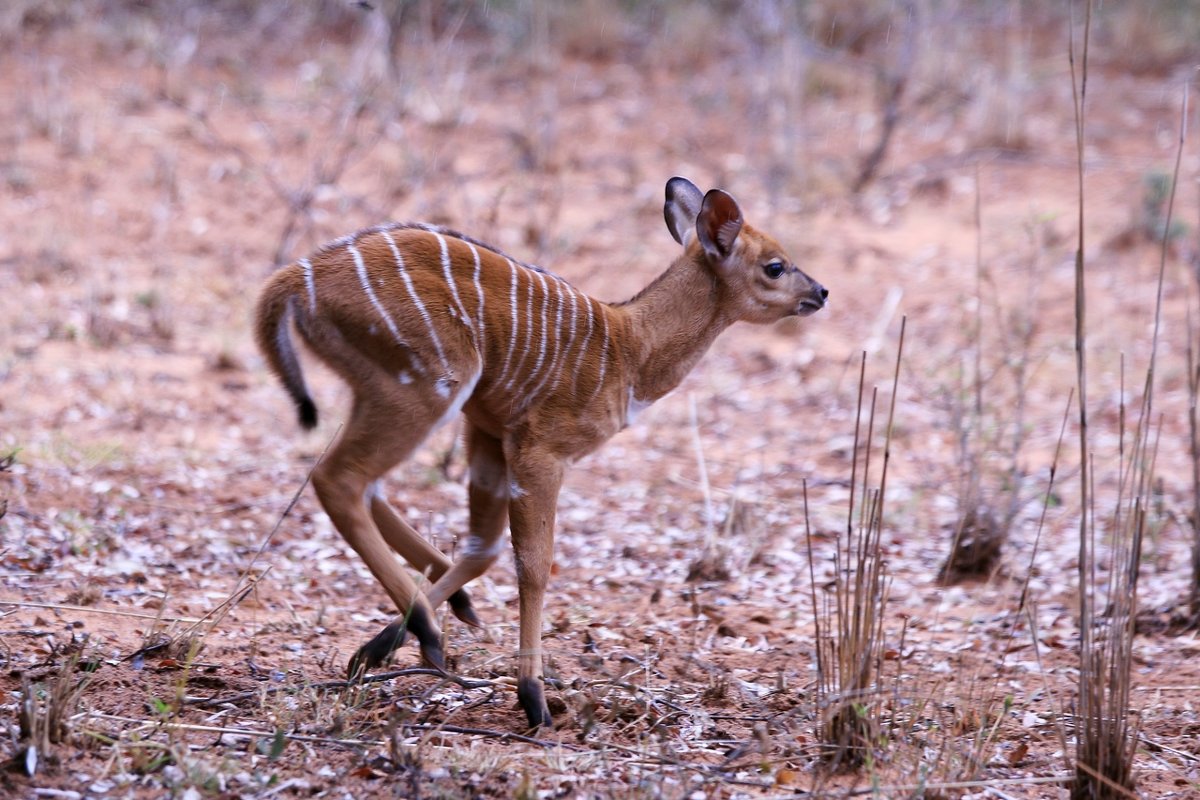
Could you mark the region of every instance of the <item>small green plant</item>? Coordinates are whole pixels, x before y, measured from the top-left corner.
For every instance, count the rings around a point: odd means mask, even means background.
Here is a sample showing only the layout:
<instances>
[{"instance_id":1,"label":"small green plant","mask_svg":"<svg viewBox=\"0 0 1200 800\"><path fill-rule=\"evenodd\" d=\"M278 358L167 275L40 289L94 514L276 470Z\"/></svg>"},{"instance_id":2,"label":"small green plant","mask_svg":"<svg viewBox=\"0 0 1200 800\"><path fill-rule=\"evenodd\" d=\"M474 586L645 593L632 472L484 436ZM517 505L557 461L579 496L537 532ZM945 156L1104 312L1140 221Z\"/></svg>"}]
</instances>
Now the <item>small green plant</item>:
<instances>
[{"instance_id":1,"label":"small green plant","mask_svg":"<svg viewBox=\"0 0 1200 800\"><path fill-rule=\"evenodd\" d=\"M1155 171L1143 176L1141 202L1138 218L1137 228L1142 237L1150 242L1174 241L1184 236L1187 232L1187 227L1182 221L1170 218L1167 212L1175 183L1173 176L1167 173Z\"/></svg>"}]
</instances>

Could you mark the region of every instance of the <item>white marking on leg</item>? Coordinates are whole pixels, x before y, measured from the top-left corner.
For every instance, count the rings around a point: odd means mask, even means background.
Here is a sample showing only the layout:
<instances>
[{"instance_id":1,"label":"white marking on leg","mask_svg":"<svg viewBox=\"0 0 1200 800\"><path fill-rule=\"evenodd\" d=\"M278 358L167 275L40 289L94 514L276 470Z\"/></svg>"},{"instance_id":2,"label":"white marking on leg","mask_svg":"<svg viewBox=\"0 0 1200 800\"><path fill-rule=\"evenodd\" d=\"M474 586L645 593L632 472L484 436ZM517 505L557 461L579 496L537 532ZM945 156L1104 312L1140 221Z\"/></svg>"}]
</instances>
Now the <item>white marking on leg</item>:
<instances>
[{"instance_id":1,"label":"white marking on leg","mask_svg":"<svg viewBox=\"0 0 1200 800\"><path fill-rule=\"evenodd\" d=\"M445 355L438 335L432 319L426 307L417 293L398 247L390 231L386 230L379 231L388 244L393 255L397 270L404 284L410 298L426 326L444 371L449 372L450 368Z\"/></svg>"},{"instance_id":2,"label":"white marking on leg","mask_svg":"<svg viewBox=\"0 0 1200 800\"><path fill-rule=\"evenodd\" d=\"M397 342L404 347L408 347L401 336L395 323L386 309L380 302L372 288L361 253L353 243L346 244L346 246L354 261L361 286L373 307L382 318Z\"/></svg>"},{"instance_id":3,"label":"white marking on leg","mask_svg":"<svg viewBox=\"0 0 1200 800\"><path fill-rule=\"evenodd\" d=\"M298 262L302 269L306 287L310 314L316 314L316 291L312 265L308 258L303 258Z\"/></svg>"},{"instance_id":4,"label":"white marking on leg","mask_svg":"<svg viewBox=\"0 0 1200 800\"><path fill-rule=\"evenodd\" d=\"M438 232L433 232L440 246L441 262L444 276L462 321L471 330L473 339L478 348L477 337L474 328L462 302L454 280L451 260L448 249L448 245L444 236Z\"/></svg>"},{"instance_id":5,"label":"white marking on leg","mask_svg":"<svg viewBox=\"0 0 1200 800\"><path fill-rule=\"evenodd\" d=\"M503 547L503 535L497 535L489 542L474 534L469 534L464 543L462 551L462 559L474 561L485 561L490 562L498 557Z\"/></svg>"}]
</instances>

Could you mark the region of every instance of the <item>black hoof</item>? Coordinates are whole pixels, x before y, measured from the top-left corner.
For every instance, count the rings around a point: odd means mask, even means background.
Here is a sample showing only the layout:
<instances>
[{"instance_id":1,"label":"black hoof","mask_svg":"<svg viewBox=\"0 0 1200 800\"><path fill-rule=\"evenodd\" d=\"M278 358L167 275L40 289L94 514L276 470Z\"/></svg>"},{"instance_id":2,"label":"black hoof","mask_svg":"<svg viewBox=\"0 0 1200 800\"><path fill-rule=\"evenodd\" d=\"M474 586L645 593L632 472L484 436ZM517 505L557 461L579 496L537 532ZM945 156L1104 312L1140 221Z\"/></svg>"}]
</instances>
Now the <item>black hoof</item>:
<instances>
[{"instance_id":1,"label":"black hoof","mask_svg":"<svg viewBox=\"0 0 1200 800\"><path fill-rule=\"evenodd\" d=\"M553 730L553 721L545 699L542 680L534 678L523 678L518 681L518 699L527 716L530 729L546 728Z\"/></svg>"},{"instance_id":2,"label":"black hoof","mask_svg":"<svg viewBox=\"0 0 1200 800\"><path fill-rule=\"evenodd\" d=\"M409 631L417 638L425 662L435 669L445 673L445 664L440 635L425 608L417 606L411 609L408 615L406 628L399 622L391 622L378 634L360 648L349 662L348 681L358 680L364 674L385 664L396 649L403 645Z\"/></svg>"},{"instance_id":3,"label":"black hoof","mask_svg":"<svg viewBox=\"0 0 1200 800\"><path fill-rule=\"evenodd\" d=\"M478 628L482 628L483 624L474 611L470 598L465 589L459 589L450 596L447 601L455 617L467 625Z\"/></svg>"},{"instance_id":4,"label":"black hoof","mask_svg":"<svg viewBox=\"0 0 1200 800\"><path fill-rule=\"evenodd\" d=\"M357 651L348 664L347 679L354 682L367 672L377 668L386 663L391 654L403 644L408 632L399 624L394 622L387 625L382 631L361 647Z\"/></svg>"}]
</instances>

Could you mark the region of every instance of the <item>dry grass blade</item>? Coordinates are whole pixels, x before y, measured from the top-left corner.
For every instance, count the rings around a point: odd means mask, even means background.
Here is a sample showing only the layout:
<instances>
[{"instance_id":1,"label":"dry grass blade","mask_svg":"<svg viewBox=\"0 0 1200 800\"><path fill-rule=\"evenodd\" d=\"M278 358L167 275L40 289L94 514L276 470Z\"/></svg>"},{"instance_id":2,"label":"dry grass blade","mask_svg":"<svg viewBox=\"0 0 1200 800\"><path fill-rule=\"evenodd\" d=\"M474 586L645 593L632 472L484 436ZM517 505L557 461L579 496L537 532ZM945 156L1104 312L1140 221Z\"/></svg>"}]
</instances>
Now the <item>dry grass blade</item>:
<instances>
[{"instance_id":1,"label":"dry grass blade","mask_svg":"<svg viewBox=\"0 0 1200 800\"><path fill-rule=\"evenodd\" d=\"M1188 344L1186 350L1188 402L1189 453L1192 461L1191 514L1192 539L1191 560L1192 571L1187 614L1189 627L1200 627L1200 428L1197 409L1200 395L1200 367L1194 347L1196 336L1189 297L1187 308L1186 327ZM1200 288L1200 247L1197 247L1191 266L1196 285ZM1185 89L1185 103L1190 91L1190 81ZM1200 225L1197 225L1197 237L1200 242Z\"/></svg>"},{"instance_id":2,"label":"dry grass blade","mask_svg":"<svg viewBox=\"0 0 1200 800\"><path fill-rule=\"evenodd\" d=\"M1200 367L1194 345L1195 337L1190 301L1187 316L1187 346L1186 350L1187 372L1189 451L1192 463L1192 507L1190 517L1192 532L1191 565L1192 570L1187 611L1189 627L1200 626L1200 426L1198 418L1198 399L1200 395ZM1194 274L1200 287L1200 264Z\"/></svg>"}]
</instances>

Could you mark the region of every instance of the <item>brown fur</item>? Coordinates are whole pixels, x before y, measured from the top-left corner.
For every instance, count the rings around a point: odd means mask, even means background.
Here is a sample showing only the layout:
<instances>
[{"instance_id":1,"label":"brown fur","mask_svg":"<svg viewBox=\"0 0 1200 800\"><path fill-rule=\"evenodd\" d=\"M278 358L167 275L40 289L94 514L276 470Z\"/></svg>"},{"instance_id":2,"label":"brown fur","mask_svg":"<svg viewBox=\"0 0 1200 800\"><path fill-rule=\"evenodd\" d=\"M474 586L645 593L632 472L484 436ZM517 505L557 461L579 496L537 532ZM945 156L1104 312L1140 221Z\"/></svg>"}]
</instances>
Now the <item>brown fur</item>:
<instances>
[{"instance_id":1,"label":"brown fur","mask_svg":"<svg viewBox=\"0 0 1200 800\"><path fill-rule=\"evenodd\" d=\"M333 524L368 565L419 637L426 659L440 666L440 646L426 641L433 607L454 596L452 607L461 620L476 620L462 587L493 564L507 522L515 553L520 595L519 696L532 726L551 723L542 692L540 642L543 599L551 567L556 503L566 466L599 446L628 423L628 415L674 389L723 329L738 321L769 323L790 315L813 313L825 304L826 290L794 266L776 240L746 224L734 199L718 189L705 194L678 177L667 184L666 223L685 249L664 273L630 301L613 306L585 297L554 275L510 260L490 247L453 232L419 226L374 227L328 245L310 258L279 270L265 285L258 304L256 334L269 366L280 377L307 424L316 418L288 332L290 320L308 348L346 381L354 395L350 416L337 443L313 474L314 487ZM377 481L412 452L457 406L467 417L470 521L465 553L454 564L410 527L376 489ZM379 665L400 637L394 624L360 651L353 663L367 669ZM393 550L435 582L424 594L392 556ZM446 278L442 242L449 260L451 281ZM513 319L515 273L517 321Z\"/></svg>"}]
</instances>

